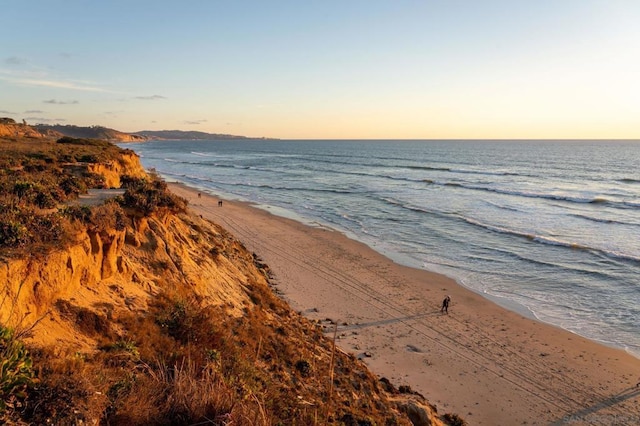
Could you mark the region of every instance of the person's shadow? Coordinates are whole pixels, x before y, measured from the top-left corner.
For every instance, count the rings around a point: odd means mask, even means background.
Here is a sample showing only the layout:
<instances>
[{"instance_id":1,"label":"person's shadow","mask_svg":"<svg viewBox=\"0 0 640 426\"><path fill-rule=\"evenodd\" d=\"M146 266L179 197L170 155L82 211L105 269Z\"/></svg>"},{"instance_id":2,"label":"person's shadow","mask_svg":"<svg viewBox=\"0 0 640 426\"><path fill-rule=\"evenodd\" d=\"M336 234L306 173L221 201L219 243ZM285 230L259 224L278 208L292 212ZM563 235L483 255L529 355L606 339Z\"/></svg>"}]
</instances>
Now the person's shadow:
<instances>
[{"instance_id":1,"label":"person's shadow","mask_svg":"<svg viewBox=\"0 0 640 426\"><path fill-rule=\"evenodd\" d=\"M640 396L640 387L633 386L619 393L575 412L567 414L552 424L554 426L564 425L576 423L581 424L622 424L627 425L636 424L640 424L640 413L632 413L626 412L623 414L597 414L601 410L612 407L623 402Z\"/></svg>"}]
</instances>

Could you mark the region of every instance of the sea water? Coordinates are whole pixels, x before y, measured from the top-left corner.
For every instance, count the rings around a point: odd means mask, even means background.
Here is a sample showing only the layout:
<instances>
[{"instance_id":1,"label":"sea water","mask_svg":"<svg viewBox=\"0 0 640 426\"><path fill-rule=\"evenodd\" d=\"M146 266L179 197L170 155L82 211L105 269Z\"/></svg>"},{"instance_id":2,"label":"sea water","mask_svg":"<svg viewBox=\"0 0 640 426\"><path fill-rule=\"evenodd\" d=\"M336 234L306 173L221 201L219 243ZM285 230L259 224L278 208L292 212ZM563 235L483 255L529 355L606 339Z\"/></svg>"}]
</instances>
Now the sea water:
<instances>
[{"instance_id":1,"label":"sea water","mask_svg":"<svg viewBox=\"0 0 640 426\"><path fill-rule=\"evenodd\" d=\"M337 229L405 265L440 272L506 306L527 311L536 318L609 345L623 348L640 358L640 143L632 141L477 141L231 140L227 141L157 141L125 146L136 150L146 168L152 168L168 180L179 181L204 191L272 207L284 215Z\"/></svg>"}]
</instances>

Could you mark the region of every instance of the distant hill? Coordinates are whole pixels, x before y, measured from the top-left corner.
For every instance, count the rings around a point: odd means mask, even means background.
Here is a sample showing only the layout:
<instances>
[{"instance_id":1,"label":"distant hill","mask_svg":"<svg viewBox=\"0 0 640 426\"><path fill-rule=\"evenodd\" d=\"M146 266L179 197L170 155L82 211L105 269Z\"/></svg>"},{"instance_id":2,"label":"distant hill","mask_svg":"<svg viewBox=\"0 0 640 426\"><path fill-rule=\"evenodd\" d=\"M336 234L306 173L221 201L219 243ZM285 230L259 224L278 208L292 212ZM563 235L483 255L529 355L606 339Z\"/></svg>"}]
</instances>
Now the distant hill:
<instances>
[{"instance_id":1,"label":"distant hill","mask_svg":"<svg viewBox=\"0 0 640 426\"><path fill-rule=\"evenodd\" d=\"M136 134L125 133L112 129L100 126L96 126L84 127L72 125L55 125L37 124L32 126L35 129L43 133L51 132L51 131L59 133L63 135L75 138L92 139L99 139L112 141L131 142L139 142L147 140L146 137Z\"/></svg>"},{"instance_id":2,"label":"distant hill","mask_svg":"<svg viewBox=\"0 0 640 426\"><path fill-rule=\"evenodd\" d=\"M0 136L6 137L53 138L59 138L65 136L82 139L96 139L120 142L143 142L149 140L213 140L246 139L265 139L263 138L251 138L244 136L193 131L171 130L152 131L148 130L132 133L127 133L97 125L87 127L72 125L56 125L42 124L28 125L24 122L19 124L12 118L0 118Z\"/></svg>"},{"instance_id":3,"label":"distant hill","mask_svg":"<svg viewBox=\"0 0 640 426\"><path fill-rule=\"evenodd\" d=\"M41 139L42 138L58 138L64 136L58 132L51 130L42 131L26 124L26 122L18 123L13 119L5 117L0 117L0 138L7 138L11 139L20 138Z\"/></svg>"},{"instance_id":4,"label":"distant hill","mask_svg":"<svg viewBox=\"0 0 640 426\"><path fill-rule=\"evenodd\" d=\"M147 130L134 133L137 135L143 136L149 139L182 140L217 140L240 139L249 139L245 136L241 136L225 134L209 133L197 131L166 130L158 131L152 131Z\"/></svg>"}]
</instances>

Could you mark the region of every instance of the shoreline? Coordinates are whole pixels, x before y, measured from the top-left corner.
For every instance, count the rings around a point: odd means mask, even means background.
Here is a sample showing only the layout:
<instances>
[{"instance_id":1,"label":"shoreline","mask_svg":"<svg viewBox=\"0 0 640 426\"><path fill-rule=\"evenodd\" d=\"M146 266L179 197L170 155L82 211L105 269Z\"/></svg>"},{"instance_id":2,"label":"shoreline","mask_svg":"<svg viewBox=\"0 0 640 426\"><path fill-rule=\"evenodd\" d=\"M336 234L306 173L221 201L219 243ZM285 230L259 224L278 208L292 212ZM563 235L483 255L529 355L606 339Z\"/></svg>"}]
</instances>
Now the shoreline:
<instances>
[{"instance_id":1,"label":"shoreline","mask_svg":"<svg viewBox=\"0 0 640 426\"><path fill-rule=\"evenodd\" d=\"M587 339L539 320L530 318L499 305L488 295L480 294L443 275L401 265L365 244L350 239L342 233L322 227L314 227L280 216L246 202L224 200L222 208L217 206L218 198L203 193L199 199L197 190L180 183L170 183L171 190L189 200L191 210L221 225L260 257L273 271L276 291L296 310L308 317L328 325L328 317L338 323L338 344L343 350L363 359L374 373L389 379L397 385L409 385L440 408L440 413L450 412L457 413L471 424L579 424L623 422L628 424L640 421L640 394L635 385L640 379L640 362L629 353ZM452 302L449 315L440 314L439 305L445 294L451 294Z\"/></svg>"}]
</instances>

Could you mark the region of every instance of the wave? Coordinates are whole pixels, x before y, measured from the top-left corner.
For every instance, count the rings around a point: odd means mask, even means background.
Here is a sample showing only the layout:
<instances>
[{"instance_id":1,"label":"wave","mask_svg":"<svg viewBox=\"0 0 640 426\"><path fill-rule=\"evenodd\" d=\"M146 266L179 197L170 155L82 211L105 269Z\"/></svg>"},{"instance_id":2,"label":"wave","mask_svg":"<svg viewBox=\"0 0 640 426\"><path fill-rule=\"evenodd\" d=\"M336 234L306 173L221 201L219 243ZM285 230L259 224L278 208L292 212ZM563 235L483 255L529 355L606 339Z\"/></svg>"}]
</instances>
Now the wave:
<instances>
[{"instance_id":1,"label":"wave","mask_svg":"<svg viewBox=\"0 0 640 426\"><path fill-rule=\"evenodd\" d=\"M191 154L198 156L209 157L213 157L217 155L211 153L207 153L192 151Z\"/></svg>"},{"instance_id":2,"label":"wave","mask_svg":"<svg viewBox=\"0 0 640 426\"><path fill-rule=\"evenodd\" d=\"M415 170L423 170L442 171L451 171L451 169L447 167L443 167L425 166L404 166L405 168Z\"/></svg>"},{"instance_id":3,"label":"wave","mask_svg":"<svg viewBox=\"0 0 640 426\"><path fill-rule=\"evenodd\" d=\"M623 178L616 180L619 182L633 184L640 184L640 179L628 178Z\"/></svg>"},{"instance_id":4,"label":"wave","mask_svg":"<svg viewBox=\"0 0 640 426\"><path fill-rule=\"evenodd\" d=\"M379 200L387 203L393 206L397 206L402 208L408 210L420 213L430 214L442 217L450 217L447 215L441 214L437 212L421 208L407 204L391 198L385 197L380 197Z\"/></svg>"},{"instance_id":5,"label":"wave","mask_svg":"<svg viewBox=\"0 0 640 426\"><path fill-rule=\"evenodd\" d=\"M319 193L342 194L352 194L355 192L353 190L343 189L334 189L314 188L292 187L279 186L277 185L263 183L257 184L253 184L250 182L243 182L241 183L233 183L228 185L238 187L259 188L277 191L295 191L304 192Z\"/></svg>"},{"instance_id":6,"label":"wave","mask_svg":"<svg viewBox=\"0 0 640 426\"><path fill-rule=\"evenodd\" d=\"M566 241L553 237L533 234L498 226L484 223L461 215L457 215L458 218L469 224L483 228L497 233L506 234L527 239L527 240L548 245L563 247L578 250L582 250L591 252L595 254L606 256L610 258L618 259L640 263L640 256L585 245L575 242Z\"/></svg>"},{"instance_id":7,"label":"wave","mask_svg":"<svg viewBox=\"0 0 640 426\"><path fill-rule=\"evenodd\" d=\"M615 224L635 226L640 225L639 223L634 223L622 221L611 219L600 218L582 214L574 213L569 215L570 216L590 221L598 223L611 224Z\"/></svg>"},{"instance_id":8,"label":"wave","mask_svg":"<svg viewBox=\"0 0 640 426\"><path fill-rule=\"evenodd\" d=\"M549 260L535 259L531 257L514 252L505 250L503 253L508 256L513 256L518 260L524 262L553 269L554 271L561 270L569 271L574 274L583 275L587 275L593 277L600 277L605 283L614 278L602 270L597 270L590 268L588 268L584 265L573 266L571 263L553 261ZM555 272L556 276L557 272Z\"/></svg>"},{"instance_id":9,"label":"wave","mask_svg":"<svg viewBox=\"0 0 640 426\"><path fill-rule=\"evenodd\" d=\"M483 200L486 204L498 209L516 212L522 212L522 210L516 207L503 205L492 202L487 200Z\"/></svg>"},{"instance_id":10,"label":"wave","mask_svg":"<svg viewBox=\"0 0 640 426\"><path fill-rule=\"evenodd\" d=\"M520 197L544 199L558 201L585 204L606 205L618 208L640 208L640 201L618 201L608 198L600 196L595 196L591 197L585 196L579 196L563 195L548 193L528 192L524 191L494 188L484 186L472 185L456 182L444 182L434 181L430 179L423 179L421 182L431 185L460 188L476 191L483 191Z\"/></svg>"},{"instance_id":11,"label":"wave","mask_svg":"<svg viewBox=\"0 0 640 426\"><path fill-rule=\"evenodd\" d=\"M485 223L475 219L459 214L451 214L418 207L387 197L382 197L380 200L392 205L411 211L418 213L449 220L455 219L461 221L470 225L478 227L497 233L519 237L534 242L548 245L568 248L576 250L582 250L608 256L606 257L628 260L640 263L640 256L630 255L589 246L575 242L565 241L557 238L514 230L509 228Z\"/></svg>"},{"instance_id":12,"label":"wave","mask_svg":"<svg viewBox=\"0 0 640 426\"><path fill-rule=\"evenodd\" d=\"M351 174L347 171L338 171L330 169L323 169L312 165L319 164L328 164L332 166L340 165L361 167L370 169L383 168L388 168L396 170L413 170L438 171L462 174L469 174L491 176L529 176L518 173L502 171L488 171L465 169L460 169L443 166L412 165L404 163L393 163L394 158L386 158L351 155L348 160L337 160L337 158L344 158L343 154L325 154L300 156L293 154L281 154L279 155L273 155L272 158L279 158L296 159L300 161L299 167L324 173L328 173L333 172ZM216 156L198 152L191 152L192 154L207 157L214 157ZM396 179L402 179L404 178L373 174L364 174L370 176L388 177ZM408 160L405 158L397 158L394 160ZM363 161L354 161L354 159L363 160ZM404 179L411 180L409 177Z\"/></svg>"},{"instance_id":13,"label":"wave","mask_svg":"<svg viewBox=\"0 0 640 426\"><path fill-rule=\"evenodd\" d=\"M519 173L503 171L486 171L482 170L462 169L448 167L436 166L398 166L398 168L403 168L415 170L438 171L444 171L453 173L464 174L486 175L489 176L527 176L531 177L531 175L527 175Z\"/></svg>"}]
</instances>

